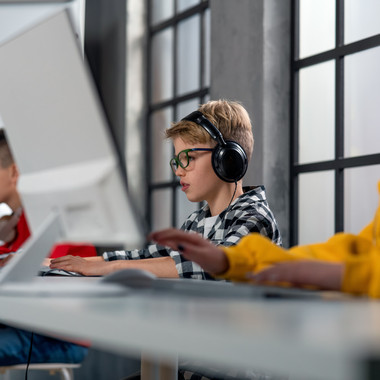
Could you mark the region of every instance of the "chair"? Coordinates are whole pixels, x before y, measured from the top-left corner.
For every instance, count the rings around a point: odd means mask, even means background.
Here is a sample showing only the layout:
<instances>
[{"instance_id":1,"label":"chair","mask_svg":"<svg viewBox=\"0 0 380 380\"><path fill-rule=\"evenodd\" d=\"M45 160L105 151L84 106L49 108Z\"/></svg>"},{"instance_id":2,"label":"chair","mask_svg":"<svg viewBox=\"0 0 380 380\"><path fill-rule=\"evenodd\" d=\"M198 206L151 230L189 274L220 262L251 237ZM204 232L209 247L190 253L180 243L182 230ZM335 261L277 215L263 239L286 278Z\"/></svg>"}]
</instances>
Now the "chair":
<instances>
[{"instance_id":1,"label":"chair","mask_svg":"<svg viewBox=\"0 0 380 380\"><path fill-rule=\"evenodd\" d=\"M74 380L73 369L80 368L82 364L76 363L33 363L29 364L28 371L35 370L40 370L49 371L50 376L56 374L54 373L59 373L62 380ZM13 370L21 370L25 371L27 366L26 364L17 364L19 365L0 366L0 374L4 376L4 380L7 379L8 374L10 374L6 372Z\"/></svg>"}]
</instances>

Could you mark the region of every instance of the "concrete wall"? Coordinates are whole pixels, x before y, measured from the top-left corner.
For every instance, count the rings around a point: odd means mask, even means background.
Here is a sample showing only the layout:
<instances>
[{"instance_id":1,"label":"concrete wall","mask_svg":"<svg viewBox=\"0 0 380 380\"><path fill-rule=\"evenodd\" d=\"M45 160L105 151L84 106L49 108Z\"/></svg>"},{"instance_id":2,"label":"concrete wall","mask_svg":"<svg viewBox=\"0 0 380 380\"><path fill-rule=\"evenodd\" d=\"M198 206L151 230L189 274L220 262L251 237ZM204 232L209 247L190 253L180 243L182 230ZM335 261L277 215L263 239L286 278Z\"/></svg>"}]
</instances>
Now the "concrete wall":
<instances>
[{"instance_id":1,"label":"concrete wall","mask_svg":"<svg viewBox=\"0 0 380 380\"><path fill-rule=\"evenodd\" d=\"M107 116L115 140L119 149L119 153L124 157L125 122L125 88L126 46L126 2L115 0L92 0L86 2L85 39L85 52Z\"/></svg>"},{"instance_id":2,"label":"concrete wall","mask_svg":"<svg viewBox=\"0 0 380 380\"><path fill-rule=\"evenodd\" d=\"M287 245L289 230L289 142L290 124L289 120L290 100L290 0L211 0L211 99L224 98L241 101L251 115L255 142L254 154L245 179L245 185L265 184L270 204L280 225L285 245Z\"/></svg>"}]
</instances>

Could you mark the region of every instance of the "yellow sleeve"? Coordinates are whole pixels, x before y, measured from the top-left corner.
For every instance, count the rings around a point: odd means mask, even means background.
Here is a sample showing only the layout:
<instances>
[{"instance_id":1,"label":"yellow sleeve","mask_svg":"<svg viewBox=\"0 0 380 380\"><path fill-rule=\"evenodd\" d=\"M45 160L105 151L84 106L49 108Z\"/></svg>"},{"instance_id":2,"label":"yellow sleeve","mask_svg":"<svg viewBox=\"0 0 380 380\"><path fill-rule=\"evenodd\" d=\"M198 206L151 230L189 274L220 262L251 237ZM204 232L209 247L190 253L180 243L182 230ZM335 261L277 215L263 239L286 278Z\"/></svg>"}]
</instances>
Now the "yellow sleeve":
<instances>
[{"instance_id":1,"label":"yellow sleeve","mask_svg":"<svg viewBox=\"0 0 380 380\"><path fill-rule=\"evenodd\" d=\"M227 279L241 281L246 280L246 274L253 271L255 272L263 268L263 262L265 262L269 265L278 261L285 260L288 254L284 249L274 244L267 238L257 233L253 233L242 238L238 244L234 246L222 248L226 255L229 262L229 267L228 271L219 276Z\"/></svg>"},{"instance_id":2,"label":"yellow sleeve","mask_svg":"<svg viewBox=\"0 0 380 380\"><path fill-rule=\"evenodd\" d=\"M379 273L379 260L373 256L369 251L368 253L360 256L353 255L346 260L345 265L344 275L342 283L342 291L345 292L355 294L367 294L376 298L380 297L380 279L378 275L376 277L375 273Z\"/></svg>"}]
</instances>

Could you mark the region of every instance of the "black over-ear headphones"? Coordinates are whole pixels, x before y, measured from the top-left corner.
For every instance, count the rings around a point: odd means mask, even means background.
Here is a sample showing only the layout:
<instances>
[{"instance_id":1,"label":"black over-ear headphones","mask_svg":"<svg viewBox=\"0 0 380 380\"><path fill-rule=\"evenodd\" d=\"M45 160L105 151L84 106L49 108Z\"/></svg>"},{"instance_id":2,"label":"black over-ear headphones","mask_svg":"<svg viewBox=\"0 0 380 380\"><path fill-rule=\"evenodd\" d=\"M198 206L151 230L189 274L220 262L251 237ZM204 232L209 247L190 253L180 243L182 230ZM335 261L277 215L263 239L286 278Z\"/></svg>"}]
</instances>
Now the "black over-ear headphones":
<instances>
[{"instance_id":1,"label":"black over-ear headphones","mask_svg":"<svg viewBox=\"0 0 380 380\"><path fill-rule=\"evenodd\" d=\"M248 161L246 153L242 147L237 142L231 141L225 141L220 131L199 111L194 111L182 119L196 123L205 129L208 133L217 143L217 144L212 153L212 165L215 172L219 178L226 182L237 182L245 175L248 165Z\"/></svg>"}]
</instances>

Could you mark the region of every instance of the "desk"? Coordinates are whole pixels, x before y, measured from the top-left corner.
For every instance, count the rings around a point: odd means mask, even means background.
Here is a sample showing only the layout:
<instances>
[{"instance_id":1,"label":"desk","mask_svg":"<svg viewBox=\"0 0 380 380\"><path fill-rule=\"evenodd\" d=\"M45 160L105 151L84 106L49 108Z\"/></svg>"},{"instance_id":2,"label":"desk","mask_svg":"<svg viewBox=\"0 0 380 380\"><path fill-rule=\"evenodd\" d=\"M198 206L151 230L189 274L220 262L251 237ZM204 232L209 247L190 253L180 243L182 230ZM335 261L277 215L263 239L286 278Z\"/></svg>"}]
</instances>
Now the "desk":
<instances>
[{"instance_id":1,"label":"desk","mask_svg":"<svg viewBox=\"0 0 380 380\"><path fill-rule=\"evenodd\" d=\"M153 358L157 356L171 358L182 357L216 365L237 368L248 368L282 374L289 374L291 379L340 380L364 379L363 361L369 357L380 358L380 302L363 300L293 300L275 299L269 300L221 299L187 296L181 298L166 294L154 294L131 290L130 295L110 298L44 298L0 296L0 321L47 334L59 334L71 338L90 339L95 347L128 356L139 356L141 351Z\"/></svg>"}]
</instances>

